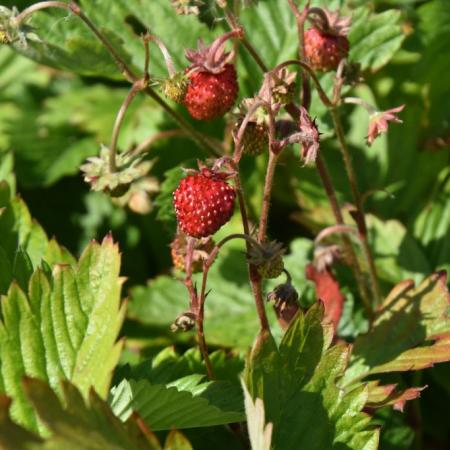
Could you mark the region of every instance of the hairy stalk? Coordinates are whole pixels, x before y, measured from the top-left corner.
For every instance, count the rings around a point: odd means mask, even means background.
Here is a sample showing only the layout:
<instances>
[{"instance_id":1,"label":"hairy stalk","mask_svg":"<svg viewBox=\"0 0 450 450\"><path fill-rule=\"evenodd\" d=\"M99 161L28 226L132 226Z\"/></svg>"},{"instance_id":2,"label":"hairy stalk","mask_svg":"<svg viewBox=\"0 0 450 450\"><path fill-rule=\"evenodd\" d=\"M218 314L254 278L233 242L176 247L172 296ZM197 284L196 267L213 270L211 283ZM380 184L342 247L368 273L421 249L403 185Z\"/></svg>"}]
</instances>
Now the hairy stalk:
<instances>
[{"instance_id":1,"label":"hairy stalk","mask_svg":"<svg viewBox=\"0 0 450 450\"><path fill-rule=\"evenodd\" d=\"M259 245L257 241L252 238L247 234L232 234L224 238L216 245L206 261L204 262L201 288L200 295L195 311L197 318L197 336L208 374L208 379L213 379L214 377L213 369L209 357L203 328L204 316L204 307L208 293L206 291L208 274L210 269L223 245L232 240L240 238L245 239L247 245ZM261 284L260 282L252 285L252 286L256 292L255 298L257 297L259 301L257 301L257 310L260 318L262 331L269 331L269 326L265 312L264 303L262 296ZM260 309L262 306L262 313Z\"/></svg>"},{"instance_id":2,"label":"hairy stalk","mask_svg":"<svg viewBox=\"0 0 450 450\"><path fill-rule=\"evenodd\" d=\"M364 108L369 114L369 115L373 114L377 112L377 109L372 105L360 98L356 97L344 97L341 101L342 103L349 104L355 104ZM336 102L340 100L338 98Z\"/></svg>"},{"instance_id":3,"label":"hairy stalk","mask_svg":"<svg viewBox=\"0 0 450 450\"><path fill-rule=\"evenodd\" d=\"M267 107L269 119L269 159L266 172L260 220L259 224L258 237L259 242L264 242L266 235L268 217L270 206L271 193L276 166L280 150L277 146L276 136L275 119L272 109L272 105L270 103Z\"/></svg>"},{"instance_id":4,"label":"hairy stalk","mask_svg":"<svg viewBox=\"0 0 450 450\"><path fill-rule=\"evenodd\" d=\"M193 272L192 265L193 254L195 245L195 238L189 237L187 241L186 253L185 264L185 276L184 283L188 291L190 299L190 310L195 312L198 308L198 299L197 292L193 283L192 276Z\"/></svg>"},{"instance_id":5,"label":"hairy stalk","mask_svg":"<svg viewBox=\"0 0 450 450\"><path fill-rule=\"evenodd\" d=\"M333 107L328 109L331 113L339 144L339 147L343 158L345 167L351 188L354 203L357 210L357 214L356 221L362 245L363 253L368 265L369 276L373 291L374 300L376 304L380 303L381 299L374 260L368 241L366 221L363 209L361 196L357 184L356 176L353 169L349 149L345 139L341 121L338 111Z\"/></svg>"},{"instance_id":6,"label":"hairy stalk","mask_svg":"<svg viewBox=\"0 0 450 450\"><path fill-rule=\"evenodd\" d=\"M294 0L288 0L289 5L295 16L297 25L299 47L298 49L299 61L305 61L304 42L304 28L305 22L307 18L309 10L310 1L308 0L302 12L300 12ZM308 75L305 71L301 71L302 88L301 93L301 103L304 108L308 110L310 105L311 99L311 93Z\"/></svg>"},{"instance_id":7,"label":"hairy stalk","mask_svg":"<svg viewBox=\"0 0 450 450\"><path fill-rule=\"evenodd\" d=\"M255 267L247 261L250 282L261 327L261 332L270 332L270 328L265 309L261 286L261 279ZM236 171L235 180L234 178L235 184L244 232L248 237L250 234L250 229L248 219L247 211L245 203L245 199L238 171ZM247 253L250 249L250 242L246 240Z\"/></svg>"},{"instance_id":8,"label":"hairy stalk","mask_svg":"<svg viewBox=\"0 0 450 450\"><path fill-rule=\"evenodd\" d=\"M117 171L116 161L116 157L117 143L123 121L125 114L131 103L137 94L144 89L146 84L145 80L139 80L133 84L133 85L122 104L119 110L114 124L109 152L109 169L111 174Z\"/></svg>"},{"instance_id":9,"label":"hairy stalk","mask_svg":"<svg viewBox=\"0 0 450 450\"><path fill-rule=\"evenodd\" d=\"M192 276L193 272L192 267L193 254L195 245L195 238L189 237L187 242L185 266L186 277L185 275L184 283L188 291L190 299L190 310L195 314L196 320L197 341L204 361L208 377L210 380L214 379L214 373L208 352L205 338L203 325L204 321L204 304L206 297L203 290L200 299L197 294L197 291L193 283ZM206 278L204 274L204 283Z\"/></svg>"},{"instance_id":10,"label":"hairy stalk","mask_svg":"<svg viewBox=\"0 0 450 450\"><path fill-rule=\"evenodd\" d=\"M265 64L257 51L250 42L247 38L245 32L243 32L243 36L241 36L240 41L258 65L263 72L267 72L268 68ZM231 30L239 29L242 33L242 27L238 23L237 19L231 11L225 10L225 16L226 20Z\"/></svg>"},{"instance_id":11,"label":"hairy stalk","mask_svg":"<svg viewBox=\"0 0 450 450\"><path fill-rule=\"evenodd\" d=\"M274 72L280 70L285 67L289 65L299 65L302 69L306 71L312 80L320 98L323 104L329 108L333 107L333 104L323 89L315 73L308 64L302 61L298 60L289 60L282 63L277 66L272 71Z\"/></svg>"},{"instance_id":12,"label":"hairy stalk","mask_svg":"<svg viewBox=\"0 0 450 450\"><path fill-rule=\"evenodd\" d=\"M357 257L350 239L344 235L343 238L344 248L349 259L350 266L352 267L362 300L369 317L373 317L373 311L366 289L364 279ZM337 199L336 192L330 177L325 163L319 153L316 164L320 178L326 192L333 213L337 224L344 224L344 222L339 203ZM301 61L294 62L301 66L311 77L319 93L321 99L329 108L332 104L324 92L319 81L310 67ZM264 73L268 70L266 65L255 51L251 51L246 45L246 48ZM286 111L292 116L294 120L298 120L299 114L298 108L293 102L285 107ZM301 39L299 52L303 55L303 39ZM309 87L308 79L305 83ZM245 43L245 38L241 42ZM259 57L255 58L255 53Z\"/></svg>"}]
</instances>

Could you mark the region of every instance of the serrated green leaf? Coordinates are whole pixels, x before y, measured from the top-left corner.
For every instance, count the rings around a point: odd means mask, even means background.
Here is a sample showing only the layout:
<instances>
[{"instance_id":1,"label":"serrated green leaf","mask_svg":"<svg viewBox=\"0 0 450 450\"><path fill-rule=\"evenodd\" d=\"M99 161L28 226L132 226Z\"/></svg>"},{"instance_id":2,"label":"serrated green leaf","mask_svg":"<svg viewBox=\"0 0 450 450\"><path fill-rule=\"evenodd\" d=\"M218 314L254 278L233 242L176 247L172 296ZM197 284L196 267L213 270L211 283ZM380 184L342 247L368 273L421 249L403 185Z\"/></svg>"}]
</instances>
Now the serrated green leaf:
<instances>
[{"instance_id":1,"label":"serrated green leaf","mask_svg":"<svg viewBox=\"0 0 450 450\"><path fill-rule=\"evenodd\" d=\"M270 69L283 61L295 58L298 46L298 37L296 31L295 18L286 1L280 0L272 0L270 1L260 2L254 7L243 9L240 16L240 20L245 30L249 31L249 38L252 44L263 57L265 63ZM241 64L238 67L240 78L241 88L246 96L253 96L259 89L263 76L261 70L249 54L246 49L241 47L239 51L239 60Z\"/></svg>"},{"instance_id":2,"label":"serrated green leaf","mask_svg":"<svg viewBox=\"0 0 450 450\"><path fill-rule=\"evenodd\" d=\"M450 319L448 315L448 302L449 294L445 284L446 276L442 273L436 273L429 277L416 287L412 281L406 281L398 284L391 292L381 306L371 329L367 334L360 336L355 340L350 365L342 381L342 386L349 386L371 374L390 372L417 370L428 367L436 363L450 360Z\"/></svg>"},{"instance_id":3,"label":"serrated green leaf","mask_svg":"<svg viewBox=\"0 0 450 450\"><path fill-rule=\"evenodd\" d=\"M33 265L30 258L23 248L19 247L15 255L13 265L12 277L17 283L21 288L22 290L26 290L28 285L29 280L33 272Z\"/></svg>"},{"instance_id":4,"label":"serrated green leaf","mask_svg":"<svg viewBox=\"0 0 450 450\"><path fill-rule=\"evenodd\" d=\"M56 264L66 264L75 265L76 260L66 249L58 244L55 239L49 241L42 227L32 219L29 211L23 200L18 196L10 197L9 186L4 182L0 182L0 233L2 237L0 244L0 294L5 294L13 278L17 281L22 290L27 289L29 279L34 270L43 265L45 260L47 272Z\"/></svg>"},{"instance_id":5,"label":"serrated green leaf","mask_svg":"<svg viewBox=\"0 0 450 450\"><path fill-rule=\"evenodd\" d=\"M247 362L245 377L246 384L253 398L263 398L267 422L273 422L273 432L272 445L275 450L291 448L324 449L376 449L378 445L378 431L370 427L370 417L361 412L367 400L367 390L364 385L345 394L337 388L336 381L345 373L348 355L348 347L344 344L331 346L332 332L329 326L324 327L321 322L323 317L323 306L318 305L311 307L306 315L299 313L289 327L278 349L270 335L258 337Z\"/></svg>"},{"instance_id":6,"label":"serrated green leaf","mask_svg":"<svg viewBox=\"0 0 450 450\"><path fill-rule=\"evenodd\" d=\"M189 391L181 391L174 387L152 384L146 381L123 380L120 384L112 389L110 403L115 414L123 420L128 419L134 410L139 414L152 430L165 430L173 428L179 429L219 425L242 421L245 416L242 411L223 409L210 401L204 396L197 395L193 396ZM220 398L216 397L217 403Z\"/></svg>"},{"instance_id":7,"label":"serrated green leaf","mask_svg":"<svg viewBox=\"0 0 450 450\"><path fill-rule=\"evenodd\" d=\"M0 324L0 389L13 398L12 415L15 420L33 430L42 429L24 395L21 383L22 377L26 375L46 380L56 391L60 390L60 379L68 379L74 382L85 396L91 386L102 396L106 396L113 370L118 360L122 344L116 341L125 313L124 305L120 306L120 293L122 281L119 277L120 258L117 247L108 236L101 245L94 242L90 244L81 257L77 266L61 265L55 266L50 280L40 268L34 272L30 279L28 291L24 291L16 284L12 284L7 294L2 300L2 320Z\"/></svg>"},{"instance_id":8,"label":"serrated green leaf","mask_svg":"<svg viewBox=\"0 0 450 450\"><path fill-rule=\"evenodd\" d=\"M362 7L355 10L352 14L352 22L349 35L350 47L350 58L355 61L361 64L362 69L368 69L377 70L389 62L392 57L401 46L405 37L400 26L400 13L393 9L377 14L372 13L368 7Z\"/></svg>"},{"instance_id":9,"label":"serrated green leaf","mask_svg":"<svg viewBox=\"0 0 450 450\"><path fill-rule=\"evenodd\" d=\"M24 386L27 396L43 422L47 425L51 435L44 440L13 423L9 417L9 404L7 398L2 397L0 403L0 443L5 450L59 450L63 448L67 450L162 450L158 440L149 430L145 430L139 422L140 418L134 417L124 424L114 415L108 405L98 396L94 390L90 390L88 402L84 400L81 394L74 385L66 381L62 383L64 402L60 400L46 383L38 379L27 378L24 382ZM178 432L173 431L166 442L166 450L192 450L187 440Z\"/></svg>"},{"instance_id":10,"label":"serrated green leaf","mask_svg":"<svg viewBox=\"0 0 450 450\"><path fill-rule=\"evenodd\" d=\"M116 50L136 72L142 71L144 66L144 47L140 35L143 31L150 30L166 43L173 56L174 61L181 71L187 63L184 57L184 48L195 47L200 37L210 39L208 28L195 17L177 15L169 2L150 1L143 4L138 0L118 0L111 4L107 2L92 2L84 0L80 2L84 13L91 19L113 44ZM37 13L28 22L34 26L34 31L39 37L40 41L30 41L27 49L19 49L27 56L41 63L68 70L82 75L99 76L110 78L121 78L121 75L112 58L81 20L66 11L51 10L51 12ZM162 56L156 48L152 48L151 73L159 76L168 75ZM165 26L170 21L171 27ZM135 32L134 26L140 29Z\"/></svg>"}]
</instances>

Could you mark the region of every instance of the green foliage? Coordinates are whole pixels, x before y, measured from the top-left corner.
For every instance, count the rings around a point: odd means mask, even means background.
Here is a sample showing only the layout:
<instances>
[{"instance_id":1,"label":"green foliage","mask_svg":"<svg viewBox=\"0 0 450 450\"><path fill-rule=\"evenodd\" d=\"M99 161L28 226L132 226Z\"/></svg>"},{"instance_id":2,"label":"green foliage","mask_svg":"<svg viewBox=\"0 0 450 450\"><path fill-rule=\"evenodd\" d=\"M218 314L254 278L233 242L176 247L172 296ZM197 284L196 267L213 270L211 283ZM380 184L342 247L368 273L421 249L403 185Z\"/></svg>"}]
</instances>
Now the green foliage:
<instances>
[{"instance_id":1,"label":"green foliage","mask_svg":"<svg viewBox=\"0 0 450 450\"><path fill-rule=\"evenodd\" d=\"M300 448L315 449L331 448L376 449L378 444L378 431L370 426L370 417L361 411L367 400L367 387L361 386L343 395L335 382L345 374L349 348L344 344L331 345L333 334L332 327L322 325L323 309L318 305L311 308L306 315L300 313L291 323L278 348L270 335L259 335L248 359L245 375L245 382L252 398L263 398L266 420L273 424L273 438L272 445L274 449Z\"/></svg>"},{"instance_id":2,"label":"green foliage","mask_svg":"<svg viewBox=\"0 0 450 450\"><path fill-rule=\"evenodd\" d=\"M171 195L183 174L182 168L196 167L195 159L206 157L174 120L176 113L230 155L232 118L205 123L190 120L182 105L175 105L172 116L149 97L138 94L125 115L117 145L124 152L150 138L151 175L162 184L152 212L143 217L115 206L106 195L89 192L78 169L87 157L97 155L101 144L109 145L116 115L130 87L111 56L80 19L66 10L50 9L33 14L22 28L28 40L0 47L0 290L3 295L0 322L0 391L10 397L0 396L0 447L8 450L69 449L162 450L151 430L159 430L167 450L240 450L251 444L253 450L322 449L394 449L448 447L448 427L437 411L445 409L449 392L449 362L412 376L403 373L450 360L448 297L443 273L425 277L435 269L450 269L449 249L450 191L448 164L450 83L445 75L450 72L450 3L446 0L314 0L310 3L351 15L350 60L361 65L364 82L343 87L343 96L359 96L382 111L406 103L401 125L394 125L369 148L365 144L369 115L360 106L341 104L339 109L367 216L368 234L382 291L393 289L371 320L363 308L349 268L339 263L332 268L345 297L344 311L333 342L333 331L323 320L312 283L305 279L305 266L313 257L315 234L335 221L315 167L301 167L298 144L283 151L276 169L267 236L284 242L289 251L284 259L304 308L312 306L307 313L300 312L283 337L271 305L267 308L273 336L259 334L259 323L248 280L243 243L235 241L223 248L208 277L205 330L215 381L207 381L205 365L191 333L170 334L169 327L177 315L188 309L188 295L178 272L169 273L169 243L176 229ZM142 76L145 54L141 34L147 31L160 37L172 54L177 71L189 64L183 52L202 38L208 43L228 29L223 11L215 0L204 0L199 15L177 15L169 0L82 0L77 3L136 74ZM228 1L247 37L268 68L299 56L295 18L286 0ZM346 223L354 225L346 206L352 197L329 114L313 89L311 111L321 131L321 154L329 169ZM268 155L255 159L243 157L240 169L252 232L260 214ZM243 44L235 40L240 100L259 91L264 74ZM122 352L123 339L117 342L126 308L120 302L119 252L109 236L101 244L87 243L111 230L120 244L130 300L129 316L121 333L126 339L126 352ZM150 89L167 73L161 53L153 41L150 45ZM235 216L214 238L243 232L238 207ZM246 363L244 397L239 383L245 351L257 335L257 341ZM317 74L327 94L332 94L334 74ZM417 398L426 384L423 399L403 415L396 411L413 406L405 402ZM285 277L263 284L264 298ZM2 4L23 9L34 1L19 0ZM248 420L249 441L239 423ZM377 409L372 419L362 411ZM415 416L424 418L421 423L409 423ZM182 427L187 437L170 430ZM356 239L357 254L367 271ZM193 278L199 290L201 274ZM277 119L286 119L283 109Z\"/></svg>"},{"instance_id":3,"label":"green foliage","mask_svg":"<svg viewBox=\"0 0 450 450\"><path fill-rule=\"evenodd\" d=\"M5 450L55 450L63 448L69 450L162 450L157 438L148 430L141 427L139 417L133 417L124 424L114 415L109 407L93 389L89 393L88 403L86 403L80 391L72 384L66 381L61 385L64 404L45 383L36 379L28 378L24 381L25 392L41 421L49 428L50 436L44 440L11 422L8 412L9 404L6 398L2 396L2 401L0 405L0 442ZM163 450L191 450L192 448L184 436L173 430L168 436Z\"/></svg>"},{"instance_id":4,"label":"green foliage","mask_svg":"<svg viewBox=\"0 0 450 450\"><path fill-rule=\"evenodd\" d=\"M211 426L243 421L244 417L242 410L242 399L239 391L234 390L232 386L224 382L212 382L199 384L202 377L190 376L168 386L152 384L144 380L137 381L131 380L125 380L111 390L111 406L115 414L123 420L129 418L133 411L137 412L152 430L167 430L173 428L189 428Z\"/></svg>"},{"instance_id":5,"label":"green foliage","mask_svg":"<svg viewBox=\"0 0 450 450\"><path fill-rule=\"evenodd\" d=\"M13 419L33 430L43 430L23 391L21 380L25 375L47 380L54 390L60 392L60 379L67 379L76 384L84 395L92 386L102 396L106 396L113 370L119 358L122 343L116 341L125 313L124 305L120 306L120 293L122 281L119 277L120 258L117 247L108 236L102 244L90 243L76 266L56 264L51 271L36 269L31 276L27 290L23 290L16 282L12 282L7 294L2 300L2 319L0 323L0 389L14 399L11 411Z\"/></svg>"},{"instance_id":6,"label":"green foliage","mask_svg":"<svg viewBox=\"0 0 450 450\"><path fill-rule=\"evenodd\" d=\"M399 49L404 39L400 23L400 12L393 10L389 10L379 14L373 14L368 7L363 7L355 10L352 15L352 23L349 38L351 47L350 58L361 64L362 69L368 69L377 70L388 62Z\"/></svg>"}]
</instances>

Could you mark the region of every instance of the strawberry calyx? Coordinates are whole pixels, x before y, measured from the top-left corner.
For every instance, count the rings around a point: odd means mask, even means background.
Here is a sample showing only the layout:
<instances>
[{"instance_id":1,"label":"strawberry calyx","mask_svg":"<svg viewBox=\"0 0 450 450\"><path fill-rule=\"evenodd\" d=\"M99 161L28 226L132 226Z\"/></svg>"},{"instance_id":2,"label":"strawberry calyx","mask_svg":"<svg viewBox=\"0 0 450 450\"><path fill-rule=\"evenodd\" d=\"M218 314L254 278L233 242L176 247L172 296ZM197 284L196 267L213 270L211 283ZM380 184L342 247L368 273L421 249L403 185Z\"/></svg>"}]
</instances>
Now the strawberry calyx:
<instances>
[{"instance_id":1,"label":"strawberry calyx","mask_svg":"<svg viewBox=\"0 0 450 450\"><path fill-rule=\"evenodd\" d=\"M313 8L309 8L307 17L314 27L323 33L332 36L346 36L349 32L351 17L340 16L338 11L333 12L324 8L314 7Z\"/></svg>"},{"instance_id":2,"label":"strawberry calyx","mask_svg":"<svg viewBox=\"0 0 450 450\"><path fill-rule=\"evenodd\" d=\"M186 49L185 52L186 58L192 63L189 68L189 72L196 71L204 71L216 74L223 72L225 69L226 65L231 63L235 56L234 50L226 53L224 47L227 40L237 37L242 37L244 32L240 29L237 29L224 34L216 39L210 46L205 45L204 40L199 39L197 49Z\"/></svg>"}]
</instances>

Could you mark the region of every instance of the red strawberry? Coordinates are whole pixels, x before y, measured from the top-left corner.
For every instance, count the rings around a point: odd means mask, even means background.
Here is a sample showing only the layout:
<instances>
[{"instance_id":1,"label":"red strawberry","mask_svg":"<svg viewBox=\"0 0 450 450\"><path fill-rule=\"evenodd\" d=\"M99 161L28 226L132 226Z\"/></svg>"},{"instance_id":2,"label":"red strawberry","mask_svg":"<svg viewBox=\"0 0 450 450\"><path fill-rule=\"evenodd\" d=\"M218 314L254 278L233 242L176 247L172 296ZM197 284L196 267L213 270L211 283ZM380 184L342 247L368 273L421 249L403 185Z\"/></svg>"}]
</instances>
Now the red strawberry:
<instances>
[{"instance_id":1,"label":"red strawberry","mask_svg":"<svg viewBox=\"0 0 450 450\"><path fill-rule=\"evenodd\" d=\"M234 52L225 53L224 46L226 40L237 35L239 36L239 31L232 31L221 36L208 47L200 40L197 50L186 50L186 56L193 64L186 69L187 76L189 79L189 83L184 101L187 108L192 117L199 120L208 120L220 117L230 110L235 103L238 91L238 85L236 72L234 67L231 63L234 57Z\"/></svg>"},{"instance_id":2,"label":"red strawberry","mask_svg":"<svg viewBox=\"0 0 450 450\"><path fill-rule=\"evenodd\" d=\"M335 70L338 66L342 59L347 57L349 50L349 42L346 36L349 29L350 19L345 17L339 17L338 13L318 8L311 8L310 12L313 17L309 17L314 26L306 31L304 37L304 49L306 58L310 66L316 70L326 71Z\"/></svg>"},{"instance_id":3,"label":"red strawberry","mask_svg":"<svg viewBox=\"0 0 450 450\"><path fill-rule=\"evenodd\" d=\"M174 205L178 223L181 229L186 235L198 238L209 236L213 234L232 217L234 206L234 202L236 195L234 188L224 181L229 176L204 167L201 171L182 179L178 187L173 194L174 200Z\"/></svg>"},{"instance_id":4,"label":"red strawberry","mask_svg":"<svg viewBox=\"0 0 450 450\"><path fill-rule=\"evenodd\" d=\"M223 71L217 74L205 71L197 72L192 73L189 77L190 82L188 86L184 102L191 116L196 119L201 120L209 120L220 117L230 110L236 101L238 86L236 72L234 66L230 64L226 64Z\"/></svg>"},{"instance_id":5,"label":"red strawberry","mask_svg":"<svg viewBox=\"0 0 450 450\"><path fill-rule=\"evenodd\" d=\"M339 64L340 61L348 55L349 45L347 38L344 36L335 36L326 34L315 28L311 28L305 32L305 38L304 43L305 55L309 64L313 69L325 71L335 70Z\"/></svg>"}]
</instances>

